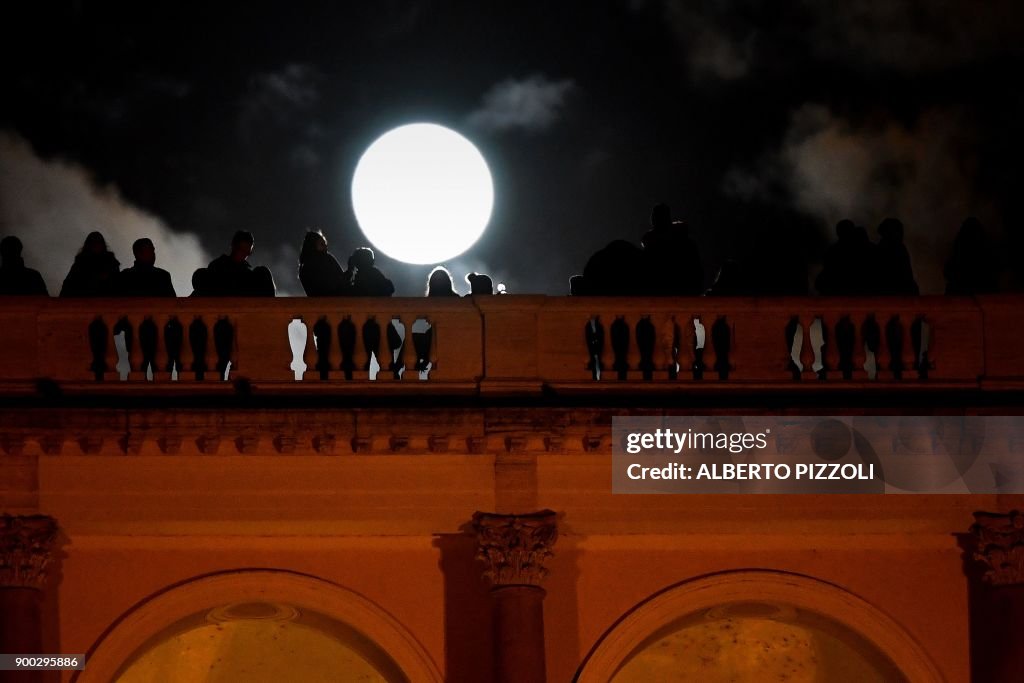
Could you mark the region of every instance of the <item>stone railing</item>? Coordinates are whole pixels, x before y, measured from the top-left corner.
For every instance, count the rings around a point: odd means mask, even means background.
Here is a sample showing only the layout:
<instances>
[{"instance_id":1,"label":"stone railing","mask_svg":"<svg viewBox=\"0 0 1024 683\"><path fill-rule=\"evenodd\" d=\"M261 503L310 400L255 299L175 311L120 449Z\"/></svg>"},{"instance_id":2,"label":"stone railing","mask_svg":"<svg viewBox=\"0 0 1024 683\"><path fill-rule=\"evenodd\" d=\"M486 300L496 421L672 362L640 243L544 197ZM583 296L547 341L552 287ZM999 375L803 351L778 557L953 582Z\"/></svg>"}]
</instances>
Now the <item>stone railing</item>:
<instances>
[{"instance_id":1,"label":"stone railing","mask_svg":"<svg viewBox=\"0 0 1024 683\"><path fill-rule=\"evenodd\" d=\"M572 298L517 296L448 300L415 298L341 299L0 299L0 394L15 395L55 389L91 393L122 392L301 391L531 394L545 390L562 392L808 388L874 388L880 390L927 385L947 388L1024 389L1024 355L1016 338L1024 296L1004 295L978 298Z\"/></svg>"}]
</instances>

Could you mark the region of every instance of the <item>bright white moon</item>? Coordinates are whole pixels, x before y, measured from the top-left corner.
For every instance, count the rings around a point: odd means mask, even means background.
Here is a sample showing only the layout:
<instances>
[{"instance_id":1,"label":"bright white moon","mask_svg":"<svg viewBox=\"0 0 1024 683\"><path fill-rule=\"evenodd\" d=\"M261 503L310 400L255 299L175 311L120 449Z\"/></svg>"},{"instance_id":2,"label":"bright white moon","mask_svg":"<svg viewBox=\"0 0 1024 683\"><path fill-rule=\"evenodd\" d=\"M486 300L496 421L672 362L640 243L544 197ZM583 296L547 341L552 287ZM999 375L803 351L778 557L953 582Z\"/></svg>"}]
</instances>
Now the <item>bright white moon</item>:
<instances>
[{"instance_id":1,"label":"bright white moon","mask_svg":"<svg viewBox=\"0 0 1024 683\"><path fill-rule=\"evenodd\" d=\"M416 123L393 129L373 142L358 162L352 184L352 201L359 226L375 248L398 260L416 264L435 264L462 254L479 239L490 219L494 193L491 175L483 156L471 142L454 131L436 124Z\"/></svg>"}]
</instances>

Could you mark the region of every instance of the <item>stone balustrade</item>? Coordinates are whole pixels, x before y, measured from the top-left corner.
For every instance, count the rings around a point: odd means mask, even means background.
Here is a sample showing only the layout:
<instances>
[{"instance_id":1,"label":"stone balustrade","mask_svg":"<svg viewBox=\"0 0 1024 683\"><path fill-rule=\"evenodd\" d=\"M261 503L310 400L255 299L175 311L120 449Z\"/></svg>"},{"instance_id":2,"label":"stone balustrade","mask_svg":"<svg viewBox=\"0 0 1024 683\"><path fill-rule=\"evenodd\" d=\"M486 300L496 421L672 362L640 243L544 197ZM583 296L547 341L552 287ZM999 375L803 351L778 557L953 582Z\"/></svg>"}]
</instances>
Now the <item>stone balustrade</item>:
<instances>
[{"instance_id":1,"label":"stone balustrade","mask_svg":"<svg viewBox=\"0 0 1024 683\"><path fill-rule=\"evenodd\" d=\"M848 389L887 391L924 385L949 389L996 390L1024 388L1024 355L1019 350L1016 325L1024 306L1024 294L969 298L579 298L516 296L447 300L418 298L134 299L0 299L0 395L22 395L55 390L73 393L305 392L507 394L674 391Z\"/></svg>"}]
</instances>

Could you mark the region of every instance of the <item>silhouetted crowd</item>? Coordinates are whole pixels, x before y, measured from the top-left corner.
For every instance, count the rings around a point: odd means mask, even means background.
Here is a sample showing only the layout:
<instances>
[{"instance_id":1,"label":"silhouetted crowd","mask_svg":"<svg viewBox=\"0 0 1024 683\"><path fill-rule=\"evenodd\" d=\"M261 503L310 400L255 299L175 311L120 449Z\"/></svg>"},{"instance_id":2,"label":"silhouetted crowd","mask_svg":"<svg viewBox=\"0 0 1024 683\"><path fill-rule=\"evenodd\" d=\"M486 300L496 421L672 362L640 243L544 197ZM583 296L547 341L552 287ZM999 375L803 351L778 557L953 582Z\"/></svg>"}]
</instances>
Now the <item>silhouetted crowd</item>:
<instances>
[{"instance_id":1,"label":"silhouetted crowd","mask_svg":"<svg viewBox=\"0 0 1024 683\"><path fill-rule=\"evenodd\" d=\"M770 242L754 244L758 254L751 264L728 258L720 264L711 286L705 290L702 257L685 221L673 220L669 206L660 203L652 209L649 228L638 245L626 240L615 240L589 257L581 274L570 278L570 294L577 296L711 296L798 295L807 293L806 265ZM909 253L904 243L904 225L896 218L887 218L877 227L878 241L873 243L866 229L845 218L836 225L836 242L828 247L814 285L819 294L837 296L919 295ZM89 233L61 287L60 297L177 297L168 272L156 266L155 244L146 237L133 242L134 265L123 270L100 232ZM328 248L327 239L319 229L306 232L298 258L298 278L307 296L391 297L395 290L393 283L375 265L375 253L368 247L355 248L343 268ZM237 231L231 240L230 250L192 274L193 296L274 297L278 288L268 267L249 264L255 241L251 232ZM961 226L944 270L947 295L971 295L997 291L998 275L983 226L976 218L968 218ZM0 239L0 295L49 295L42 276L24 265L21 241L13 235ZM439 265L428 275L426 297L458 297L450 271ZM490 276L472 272L465 277L471 291L465 296L488 296L497 293ZM505 294L504 285L499 284L497 294Z\"/></svg>"}]
</instances>

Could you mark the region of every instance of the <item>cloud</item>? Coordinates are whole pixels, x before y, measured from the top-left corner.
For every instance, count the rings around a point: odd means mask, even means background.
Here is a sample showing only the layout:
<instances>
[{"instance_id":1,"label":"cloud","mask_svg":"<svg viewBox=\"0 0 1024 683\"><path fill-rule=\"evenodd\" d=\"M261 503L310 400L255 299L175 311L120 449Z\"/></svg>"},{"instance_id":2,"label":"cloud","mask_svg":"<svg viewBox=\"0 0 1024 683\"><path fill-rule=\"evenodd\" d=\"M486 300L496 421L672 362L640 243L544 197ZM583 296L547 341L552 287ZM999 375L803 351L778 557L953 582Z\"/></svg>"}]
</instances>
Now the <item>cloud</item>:
<instances>
[{"instance_id":1,"label":"cloud","mask_svg":"<svg viewBox=\"0 0 1024 683\"><path fill-rule=\"evenodd\" d=\"M685 0L663 0L663 10L676 42L683 53L691 75L696 80L710 79L733 80L750 75L754 67L761 62L784 65L789 72L809 56L855 70L882 68L906 74L977 63L993 57L1024 52L1024 12L1016 0L993 0L982 5L966 0L924 3L919 0L850 0L840 3L807 0L780 8L779 4L765 0L715 0L696 4Z\"/></svg>"},{"instance_id":2,"label":"cloud","mask_svg":"<svg viewBox=\"0 0 1024 683\"><path fill-rule=\"evenodd\" d=\"M291 159L293 166L299 168L311 168L319 165L319 157L311 146L319 134L320 128L312 118L316 106L320 103L322 75L314 66L300 63L289 63L276 70L257 73L249 78L248 87L240 102L238 118L238 134L243 144L251 148L272 141L299 138Z\"/></svg>"},{"instance_id":3,"label":"cloud","mask_svg":"<svg viewBox=\"0 0 1024 683\"><path fill-rule=\"evenodd\" d=\"M192 292L191 273L211 260L195 234L172 229L160 219L125 201L114 186L98 187L87 170L72 162L43 160L36 155L27 141L12 132L0 131L0 233L18 235L24 244L26 265L40 271L52 296L57 295L76 254L89 232L100 230L124 268L133 265L131 245L139 237L148 237L153 240L157 253L158 265L169 271L177 294L185 296Z\"/></svg>"},{"instance_id":4,"label":"cloud","mask_svg":"<svg viewBox=\"0 0 1024 683\"><path fill-rule=\"evenodd\" d=\"M964 217L977 214L995 234L1002 227L990 200L976 188L975 137L959 111L935 108L922 113L911 126L888 120L876 123L854 124L823 106L808 104L795 111L781 146L766 157L754 171L733 170L726 178L726 190L742 198L789 202L795 209L819 219L826 240L834 239L833 224L846 217L866 226L874 237L874 228L887 216L899 217L906 226L906 239L920 287L924 293L940 293L945 289L942 274L943 260Z\"/></svg>"},{"instance_id":5,"label":"cloud","mask_svg":"<svg viewBox=\"0 0 1024 683\"><path fill-rule=\"evenodd\" d=\"M728 21L709 12L706 6L700 5L700 10L693 4L668 0L665 9L667 17L678 42L685 52L690 73L697 80L710 76L725 80L734 80L747 75L754 50L753 39L754 33L751 27L735 22L730 27ZM730 28L739 32L739 36L730 34Z\"/></svg>"},{"instance_id":6,"label":"cloud","mask_svg":"<svg viewBox=\"0 0 1024 683\"><path fill-rule=\"evenodd\" d=\"M481 107L469 114L468 121L471 126L488 131L497 132L515 129L535 131L546 129L555 123L561 114L571 93L576 87L571 79L552 81L541 75L533 75L524 79L509 79L496 84L484 95Z\"/></svg>"}]
</instances>

